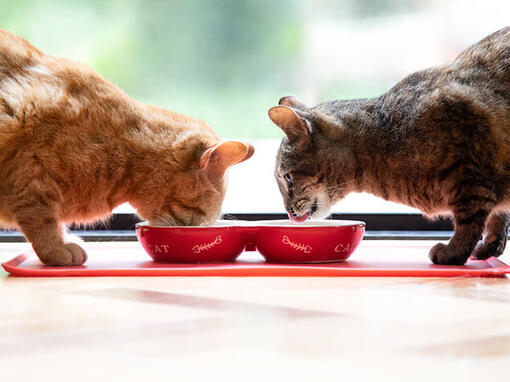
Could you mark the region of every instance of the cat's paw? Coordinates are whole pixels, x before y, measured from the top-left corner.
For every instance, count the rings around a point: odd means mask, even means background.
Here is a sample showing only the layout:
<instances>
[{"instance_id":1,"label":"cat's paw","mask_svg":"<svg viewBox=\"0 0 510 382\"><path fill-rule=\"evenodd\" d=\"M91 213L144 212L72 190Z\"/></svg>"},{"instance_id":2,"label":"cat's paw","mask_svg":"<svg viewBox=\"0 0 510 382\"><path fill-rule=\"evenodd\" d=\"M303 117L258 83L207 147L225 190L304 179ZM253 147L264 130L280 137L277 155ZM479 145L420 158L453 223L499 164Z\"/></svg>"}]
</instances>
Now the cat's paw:
<instances>
[{"instance_id":1,"label":"cat's paw","mask_svg":"<svg viewBox=\"0 0 510 382\"><path fill-rule=\"evenodd\" d=\"M452 249L450 246L440 243L438 243L432 247L429 253L429 257L431 261L435 264L448 265L464 265L467 260L467 257L461 253Z\"/></svg>"},{"instance_id":2,"label":"cat's paw","mask_svg":"<svg viewBox=\"0 0 510 382\"><path fill-rule=\"evenodd\" d=\"M471 258L480 260L484 260L492 256L497 257L501 255L505 248L507 239L506 235L493 236L486 238L478 243L477 246L471 255Z\"/></svg>"},{"instance_id":3,"label":"cat's paw","mask_svg":"<svg viewBox=\"0 0 510 382\"><path fill-rule=\"evenodd\" d=\"M47 256L41 257L41 261L47 265L56 266L69 266L82 265L87 259L87 254L83 248L78 245L74 243L67 243L60 246Z\"/></svg>"}]
</instances>

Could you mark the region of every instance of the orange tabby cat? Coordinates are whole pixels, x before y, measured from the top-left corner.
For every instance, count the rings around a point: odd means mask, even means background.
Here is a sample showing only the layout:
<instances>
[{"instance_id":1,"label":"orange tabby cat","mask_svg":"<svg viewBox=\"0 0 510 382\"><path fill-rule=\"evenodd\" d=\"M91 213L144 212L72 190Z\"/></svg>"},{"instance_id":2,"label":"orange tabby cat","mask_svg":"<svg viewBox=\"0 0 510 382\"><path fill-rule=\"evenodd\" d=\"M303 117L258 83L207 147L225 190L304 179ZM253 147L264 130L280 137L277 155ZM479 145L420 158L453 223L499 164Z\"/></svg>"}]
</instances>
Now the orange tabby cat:
<instances>
[{"instance_id":1,"label":"orange tabby cat","mask_svg":"<svg viewBox=\"0 0 510 382\"><path fill-rule=\"evenodd\" d=\"M219 216L226 188L225 172L228 167L247 159L254 153L251 144L234 141L222 142L214 131L203 122L172 112L137 102L89 68L64 59L48 56L13 34L0 30L0 221L3 226L20 228L43 263L51 265L79 265L86 261L87 254L78 244L65 242L63 222L90 222L107 216L115 206L127 201L136 208L140 216L153 224L202 225L213 223Z\"/></svg>"}]
</instances>

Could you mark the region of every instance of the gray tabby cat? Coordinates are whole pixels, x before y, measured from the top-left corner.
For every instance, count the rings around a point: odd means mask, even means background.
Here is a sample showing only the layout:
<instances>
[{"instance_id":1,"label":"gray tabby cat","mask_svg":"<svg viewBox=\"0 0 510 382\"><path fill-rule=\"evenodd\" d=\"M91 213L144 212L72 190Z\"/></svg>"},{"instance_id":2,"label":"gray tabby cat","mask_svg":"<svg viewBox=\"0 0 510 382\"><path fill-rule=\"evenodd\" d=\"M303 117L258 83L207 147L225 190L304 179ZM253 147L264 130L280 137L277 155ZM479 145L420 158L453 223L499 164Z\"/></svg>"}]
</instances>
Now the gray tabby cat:
<instances>
[{"instance_id":1,"label":"gray tabby cat","mask_svg":"<svg viewBox=\"0 0 510 382\"><path fill-rule=\"evenodd\" d=\"M470 256L477 259L500 256L506 244L510 207L510 27L506 27L482 40L462 53L451 64L411 74L381 96L373 99L339 100L308 107L290 96L280 99L279 106L269 109L269 117L286 133L277 155L275 174L290 219L301 221L307 217L326 217L331 206L350 192L368 192L388 200L403 203L419 209L427 216L451 215L454 219L455 233L448 245L438 243L430 251L430 259L437 264L464 264Z\"/></svg>"}]
</instances>

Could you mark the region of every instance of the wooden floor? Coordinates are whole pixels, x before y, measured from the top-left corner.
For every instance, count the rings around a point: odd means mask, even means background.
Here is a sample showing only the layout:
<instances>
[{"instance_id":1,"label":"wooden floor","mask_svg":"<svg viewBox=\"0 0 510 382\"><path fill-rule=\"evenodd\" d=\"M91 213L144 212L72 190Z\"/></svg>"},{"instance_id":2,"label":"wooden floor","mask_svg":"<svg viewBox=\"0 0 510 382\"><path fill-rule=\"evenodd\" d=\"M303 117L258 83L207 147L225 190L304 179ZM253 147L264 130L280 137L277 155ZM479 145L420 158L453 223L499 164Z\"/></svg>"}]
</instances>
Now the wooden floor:
<instances>
[{"instance_id":1,"label":"wooden floor","mask_svg":"<svg viewBox=\"0 0 510 382\"><path fill-rule=\"evenodd\" d=\"M157 381L225 380L250 381L484 381L510 380L510 279L312 278L10 278L0 273L0 378L5 381ZM0 244L0 261L5 261L19 253L24 244ZM361 244L371 246L375 250L396 242L366 241ZM404 252L409 242L399 241ZM510 257L507 252L501 259L508 262Z\"/></svg>"}]
</instances>

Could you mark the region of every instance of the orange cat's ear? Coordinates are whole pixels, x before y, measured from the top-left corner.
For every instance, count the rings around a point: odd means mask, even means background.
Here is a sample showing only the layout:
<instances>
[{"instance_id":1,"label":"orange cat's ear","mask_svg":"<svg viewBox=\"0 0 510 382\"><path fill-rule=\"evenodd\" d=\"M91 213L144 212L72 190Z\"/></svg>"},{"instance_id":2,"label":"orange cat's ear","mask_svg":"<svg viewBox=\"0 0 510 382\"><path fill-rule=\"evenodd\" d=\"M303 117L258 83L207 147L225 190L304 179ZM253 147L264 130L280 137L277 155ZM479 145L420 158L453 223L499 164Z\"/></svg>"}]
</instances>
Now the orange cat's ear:
<instances>
[{"instance_id":1,"label":"orange cat's ear","mask_svg":"<svg viewBox=\"0 0 510 382\"><path fill-rule=\"evenodd\" d=\"M271 108L268 113L270 118L277 126L281 128L291 142L296 141L308 140L311 133L311 123L303 117L298 114L295 110L287 106L276 106Z\"/></svg>"},{"instance_id":2,"label":"orange cat's ear","mask_svg":"<svg viewBox=\"0 0 510 382\"><path fill-rule=\"evenodd\" d=\"M254 147L249 143L237 141L227 141L218 144L206 150L201 156L199 162L200 168L204 169L209 173L215 176L222 176L228 167L246 160L252 156L254 152Z\"/></svg>"}]
</instances>

